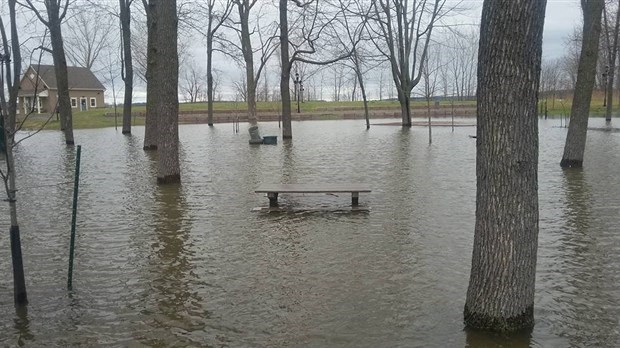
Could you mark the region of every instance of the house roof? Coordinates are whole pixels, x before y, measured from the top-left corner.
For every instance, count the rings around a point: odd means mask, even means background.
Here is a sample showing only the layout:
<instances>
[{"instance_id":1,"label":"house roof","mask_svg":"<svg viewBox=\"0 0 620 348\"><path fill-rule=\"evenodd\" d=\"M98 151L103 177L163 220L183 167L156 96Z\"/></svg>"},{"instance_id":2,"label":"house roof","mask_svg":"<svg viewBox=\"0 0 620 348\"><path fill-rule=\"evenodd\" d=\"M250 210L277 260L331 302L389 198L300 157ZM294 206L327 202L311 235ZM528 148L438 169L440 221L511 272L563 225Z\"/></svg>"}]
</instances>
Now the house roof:
<instances>
[{"instance_id":1,"label":"house roof","mask_svg":"<svg viewBox=\"0 0 620 348\"><path fill-rule=\"evenodd\" d=\"M105 88L95 76L88 68L69 66L67 68L69 87L71 89L105 90ZM53 89L57 89L57 82L54 67L53 65L37 65L35 64L30 67L36 71L48 88Z\"/></svg>"}]
</instances>

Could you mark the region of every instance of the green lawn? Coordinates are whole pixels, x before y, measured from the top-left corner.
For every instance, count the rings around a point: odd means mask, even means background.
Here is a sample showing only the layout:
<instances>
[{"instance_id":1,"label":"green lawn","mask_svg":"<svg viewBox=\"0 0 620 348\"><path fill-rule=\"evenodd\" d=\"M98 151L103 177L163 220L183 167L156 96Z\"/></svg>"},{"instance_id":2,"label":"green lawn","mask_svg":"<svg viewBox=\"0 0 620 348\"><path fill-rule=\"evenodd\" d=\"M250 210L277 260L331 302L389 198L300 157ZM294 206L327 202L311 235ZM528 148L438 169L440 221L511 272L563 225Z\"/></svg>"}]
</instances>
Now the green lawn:
<instances>
[{"instance_id":1,"label":"green lawn","mask_svg":"<svg viewBox=\"0 0 620 348\"><path fill-rule=\"evenodd\" d=\"M74 110L73 117L74 129L115 127L114 107L109 107L79 112ZM353 109L362 109L363 105L361 101L324 102L320 101L308 101L299 104L302 112L330 112L337 116L340 112ZM550 116L569 115L572 100L556 98L555 101L547 98L547 111ZM214 111L244 111L247 105L243 102L230 102L214 102ZM31 115L24 124L24 128L31 129L39 129L45 122L49 115ZM605 111L602 95L594 94L592 101L591 112L596 115L603 115ZM399 109L398 101L370 101L368 106L372 109L387 109L392 108ZM144 125L144 118L139 116L145 113L145 105L132 107L133 118L132 125ZM270 111L279 112L281 108L280 102L258 102L257 107L258 111ZM207 103L180 103L180 111L207 110ZM59 122L54 115L44 129L60 129ZM118 107L116 123L118 127L122 127L122 107ZM426 101L412 101L412 107L426 107ZM476 101L460 101L455 104L475 106ZM290 106L294 112L297 107L297 103L293 101ZM441 105L448 105L450 101L440 101ZM613 111L618 111L617 106ZM620 104L616 101L615 105Z\"/></svg>"}]
</instances>

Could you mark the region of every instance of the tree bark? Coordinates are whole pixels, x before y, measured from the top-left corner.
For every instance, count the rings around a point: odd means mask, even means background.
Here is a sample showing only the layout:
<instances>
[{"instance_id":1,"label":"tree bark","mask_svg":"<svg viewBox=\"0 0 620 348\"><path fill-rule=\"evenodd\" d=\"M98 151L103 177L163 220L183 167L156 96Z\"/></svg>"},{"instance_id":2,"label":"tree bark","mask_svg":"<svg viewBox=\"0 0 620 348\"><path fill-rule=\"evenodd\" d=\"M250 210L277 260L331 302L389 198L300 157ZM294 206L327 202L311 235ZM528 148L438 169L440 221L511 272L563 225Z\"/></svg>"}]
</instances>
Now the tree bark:
<instances>
[{"instance_id":1,"label":"tree bark","mask_svg":"<svg viewBox=\"0 0 620 348\"><path fill-rule=\"evenodd\" d=\"M588 122L591 100L596 77L596 67L598 58L599 46L599 41L601 29L601 16L604 5L604 0L582 0L584 19L582 45L573 100L571 110L570 122L563 155L560 166L564 168L577 167L582 167L586 141Z\"/></svg>"},{"instance_id":2,"label":"tree bark","mask_svg":"<svg viewBox=\"0 0 620 348\"><path fill-rule=\"evenodd\" d=\"M124 94L123 117L123 121L122 134L131 135L131 118L132 106L133 84L133 64L131 48L131 31L130 26L131 20L130 7L131 3L127 0L119 0L120 8L120 18L122 31L123 47L123 63L124 73L122 77L124 82Z\"/></svg>"},{"instance_id":3,"label":"tree bark","mask_svg":"<svg viewBox=\"0 0 620 348\"><path fill-rule=\"evenodd\" d=\"M282 125L283 139L292 139L291 107L290 92L290 75L291 65L289 57L288 26L288 15L287 0L280 0L279 3L280 29L280 40L281 62L281 79L280 83L282 110Z\"/></svg>"},{"instance_id":4,"label":"tree bark","mask_svg":"<svg viewBox=\"0 0 620 348\"><path fill-rule=\"evenodd\" d=\"M158 140L157 147L159 155L157 180L159 184L175 183L180 182L180 169L178 149L179 145L178 122L178 54L177 50L178 22L176 0L159 1L155 11L157 22L156 50L159 62L155 71L156 107L159 115L158 120Z\"/></svg>"},{"instance_id":5,"label":"tree bark","mask_svg":"<svg viewBox=\"0 0 620 348\"><path fill-rule=\"evenodd\" d=\"M537 107L542 47L542 37L546 0L485 0L483 7L478 68L477 172L476 222L470 279L464 311L465 324L470 328L498 331L513 331L533 326L533 312L538 230L537 167L538 161L538 132Z\"/></svg>"},{"instance_id":6,"label":"tree bark","mask_svg":"<svg viewBox=\"0 0 620 348\"><path fill-rule=\"evenodd\" d=\"M158 35L158 25L155 13L160 5L160 0L149 0L146 8L148 33L147 34L147 68L146 73L147 85L146 89L147 95L145 123L144 150L157 150L159 111L157 108L156 74L155 72L158 68L160 58L157 51L156 42Z\"/></svg>"},{"instance_id":7,"label":"tree bark","mask_svg":"<svg viewBox=\"0 0 620 348\"><path fill-rule=\"evenodd\" d=\"M66 55L65 54L61 28L61 20L59 16L60 9L58 4L53 1L50 2L46 2L46 6L48 15L50 36L52 48L52 52L58 91L58 103L61 122L61 127L64 131L66 145L74 145L72 117L72 112L70 99Z\"/></svg>"}]
</instances>

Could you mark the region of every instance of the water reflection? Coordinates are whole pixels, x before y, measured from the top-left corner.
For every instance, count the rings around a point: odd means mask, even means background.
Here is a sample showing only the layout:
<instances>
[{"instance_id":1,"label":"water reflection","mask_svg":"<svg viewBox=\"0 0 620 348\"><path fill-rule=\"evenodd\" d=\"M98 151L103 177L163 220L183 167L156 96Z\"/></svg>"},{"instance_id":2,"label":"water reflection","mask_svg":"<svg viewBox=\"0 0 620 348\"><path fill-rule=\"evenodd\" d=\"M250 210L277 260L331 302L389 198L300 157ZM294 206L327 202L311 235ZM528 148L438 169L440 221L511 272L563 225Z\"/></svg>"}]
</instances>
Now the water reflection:
<instances>
[{"instance_id":1,"label":"water reflection","mask_svg":"<svg viewBox=\"0 0 620 348\"><path fill-rule=\"evenodd\" d=\"M16 315L14 318L14 328L18 334L17 341L17 346L25 346L27 343L32 341L35 338L30 329L30 320L28 316L28 311L27 306L16 306Z\"/></svg>"},{"instance_id":2,"label":"water reflection","mask_svg":"<svg viewBox=\"0 0 620 348\"><path fill-rule=\"evenodd\" d=\"M466 337L466 343L465 347L478 348L494 348L499 347L522 348L527 348L532 346L531 330L529 330L508 334L504 334L488 332L476 330L465 329Z\"/></svg>"},{"instance_id":3,"label":"water reflection","mask_svg":"<svg viewBox=\"0 0 620 348\"><path fill-rule=\"evenodd\" d=\"M42 184L72 181L75 160L73 149L66 149L60 132L45 132L18 147L20 196L19 209L31 305L28 314L0 316L0 346L14 346L19 340L32 345L67 346L131 345L170 346L287 347L295 346L406 347L521 346L550 347L585 346L620 346L618 314L620 307L620 237L617 174L620 151L620 139L617 132L588 133L587 167L581 172L564 172L558 167L567 129L554 127L558 120L543 121L541 130L540 185L541 226L535 307L536 325L531 335L502 336L462 330L462 311L469 273L475 210L475 141L469 138L471 128L433 129L433 147L427 146L426 128L374 127L368 132L359 121L296 122L296 142L283 141L274 146L248 146L246 133L232 134L228 124L180 126L183 185L163 187L156 186L157 153L142 151L140 136L125 137L111 130L76 130L76 139L83 143L75 290L67 300L66 263L72 185L37 188ZM262 214L250 211L255 207L268 205L266 198L254 193L257 184L273 182L367 182L374 191L360 198L370 211L361 215L341 212L350 206L349 196L287 196L282 203L300 208L286 214ZM8 248L0 249L0 313L13 313L12 290ZM7 206L0 204L0 231L9 231ZM278 134L277 123L265 123L264 134ZM8 245L8 233L0 233L0 245Z\"/></svg>"},{"instance_id":4,"label":"water reflection","mask_svg":"<svg viewBox=\"0 0 620 348\"><path fill-rule=\"evenodd\" d=\"M608 248L610 244L609 235L598 225L607 218L603 215L597 218L591 184L585 171L581 169L563 170L566 201L565 211L566 225L560 249L565 253L563 272L567 286L558 289L560 296L557 297L558 309L564 312L560 317L560 323L568 330L575 331L576 335L571 336L570 341L573 346L618 346L619 332L612 334L601 327L601 323L606 323L606 326L618 327L619 319L617 311L609 308L618 302L618 294L614 287L609 286L610 277L609 270L616 267L609 263L616 253ZM586 323L574 319L586 317L590 319Z\"/></svg>"},{"instance_id":5,"label":"water reflection","mask_svg":"<svg viewBox=\"0 0 620 348\"><path fill-rule=\"evenodd\" d=\"M192 239L190 235L191 221L188 217L185 196L181 184L160 186L155 196L156 208L153 218L155 238L151 246L150 262L151 266L150 284L151 290L148 294L150 301L154 301L156 310L149 309L143 313L151 317L152 323L158 330L140 339L143 343L152 346L168 346L172 344L186 344L190 341L188 333L200 331L206 327L202 318L204 314L201 304L204 300L192 289L192 284L195 280L192 246Z\"/></svg>"}]
</instances>

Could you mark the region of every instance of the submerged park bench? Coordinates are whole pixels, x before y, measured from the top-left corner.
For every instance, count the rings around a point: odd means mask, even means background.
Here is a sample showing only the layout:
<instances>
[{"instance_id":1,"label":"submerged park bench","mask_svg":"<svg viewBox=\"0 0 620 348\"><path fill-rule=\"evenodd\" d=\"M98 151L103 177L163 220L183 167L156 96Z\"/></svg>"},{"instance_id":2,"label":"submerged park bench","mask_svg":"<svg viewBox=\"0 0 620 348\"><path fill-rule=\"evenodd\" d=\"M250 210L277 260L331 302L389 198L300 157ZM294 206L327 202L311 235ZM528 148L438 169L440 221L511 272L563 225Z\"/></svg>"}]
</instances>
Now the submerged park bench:
<instances>
[{"instance_id":1,"label":"submerged park bench","mask_svg":"<svg viewBox=\"0 0 620 348\"><path fill-rule=\"evenodd\" d=\"M280 193L331 193L351 193L352 203L353 206L358 206L359 202L359 193L362 192L366 193L371 191L368 187L362 184L267 184L261 186L255 190L255 193L266 193L269 199L269 203L270 207L276 207L278 204L277 200Z\"/></svg>"}]
</instances>

